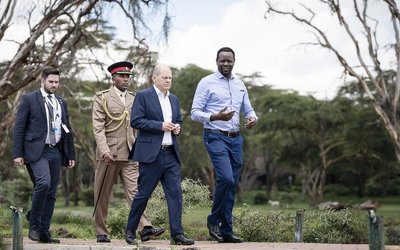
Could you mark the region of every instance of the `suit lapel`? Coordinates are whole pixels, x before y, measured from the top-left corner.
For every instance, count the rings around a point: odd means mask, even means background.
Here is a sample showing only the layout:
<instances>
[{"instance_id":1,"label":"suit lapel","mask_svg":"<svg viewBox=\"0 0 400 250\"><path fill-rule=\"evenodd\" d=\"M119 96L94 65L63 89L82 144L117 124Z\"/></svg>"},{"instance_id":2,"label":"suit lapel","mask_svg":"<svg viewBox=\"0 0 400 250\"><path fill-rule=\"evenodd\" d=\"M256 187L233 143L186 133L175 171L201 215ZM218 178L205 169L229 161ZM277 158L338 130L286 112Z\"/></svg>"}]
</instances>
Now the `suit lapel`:
<instances>
[{"instance_id":1,"label":"suit lapel","mask_svg":"<svg viewBox=\"0 0 400 250\"><path fill-rule=\"evenodd\" d=\"M61 115L62 123L66 123L66 112L65 107L63 101L60 96L55 95L56 98L60 105L61 109Z\"/></svg>"},{"instance_id":2,"label":"suit lapel","mask_svg":"<svg viewBox=\"0 0 400 250\"><path fill-rule=\"evenodd\" d=\"M36 100L38 103L38 107L39 105L40 109L42 112L44 119L47 120L45 108L45 104L43 103L45 103L44 98L40 90L39 89L36 93Z\"/></svg>"},{"instance_id":3,"label":"suit lapel","mask_svg":"<svg viewBox=\"0 0 400 250\"><path fill-rule=\"evenodd\" d=\"M150 94L151 99L151 103L153 104L156 111L159 116L160 120L164 121L164 119L161 106L157 93L154 88L154 86L152 86L151 89L151 96Z\"/></svg>"},{"instance_id":4,"label":"suit lapel","mask_svg":"<svg viewBox=\"0 0 400 250\"><path fill-rule=\"evenodd\" d=\"M176 108L177 108L173 99L171 94L169 96L169 100L171 105L172 117L172 121L173 123L176 119L177 111L176 113Z\"/></svg>"}]
</instances>

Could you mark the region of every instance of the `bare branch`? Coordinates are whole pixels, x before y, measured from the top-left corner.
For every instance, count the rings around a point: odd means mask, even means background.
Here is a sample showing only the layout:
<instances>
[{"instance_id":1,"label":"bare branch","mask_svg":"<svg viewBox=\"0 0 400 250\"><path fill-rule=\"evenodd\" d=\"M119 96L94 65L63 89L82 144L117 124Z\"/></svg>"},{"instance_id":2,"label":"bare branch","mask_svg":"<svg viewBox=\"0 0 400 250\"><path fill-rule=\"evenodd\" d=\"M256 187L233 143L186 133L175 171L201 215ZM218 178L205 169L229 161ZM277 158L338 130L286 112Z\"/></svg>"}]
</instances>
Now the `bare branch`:
<instances>
[{"instance_id":1,"label":"bare branch","mask_svg":"<svg viewBox=\"0 0 400 250\"><path fill-rule=\"evenodd\" d=\"M3 13L0 19L0 41L1 41L3 37L5 32L9 27L11 21L14 14L14 12L16 4L16 0L8 0L7 4Z\"/></svg>"}]
</instances>

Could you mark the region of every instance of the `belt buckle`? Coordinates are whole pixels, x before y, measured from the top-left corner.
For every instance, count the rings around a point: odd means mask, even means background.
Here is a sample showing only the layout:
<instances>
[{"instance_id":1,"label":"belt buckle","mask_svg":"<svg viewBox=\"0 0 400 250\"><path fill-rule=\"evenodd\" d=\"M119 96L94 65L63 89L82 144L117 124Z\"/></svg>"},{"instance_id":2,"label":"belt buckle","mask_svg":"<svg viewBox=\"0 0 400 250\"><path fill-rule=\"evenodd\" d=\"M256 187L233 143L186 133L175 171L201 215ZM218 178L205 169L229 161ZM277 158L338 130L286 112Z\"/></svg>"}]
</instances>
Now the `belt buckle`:
<instances>
[{"instance_id":1,"label":"belt buckle","mask_svg":"<svg viewBox=\"0 0 400 250\"><path fill-rule=\"evenodd\" d=\"M230 137L234 137L235 133L235 132L228 131L227 136Z\"/></svg>"}]
</instances>

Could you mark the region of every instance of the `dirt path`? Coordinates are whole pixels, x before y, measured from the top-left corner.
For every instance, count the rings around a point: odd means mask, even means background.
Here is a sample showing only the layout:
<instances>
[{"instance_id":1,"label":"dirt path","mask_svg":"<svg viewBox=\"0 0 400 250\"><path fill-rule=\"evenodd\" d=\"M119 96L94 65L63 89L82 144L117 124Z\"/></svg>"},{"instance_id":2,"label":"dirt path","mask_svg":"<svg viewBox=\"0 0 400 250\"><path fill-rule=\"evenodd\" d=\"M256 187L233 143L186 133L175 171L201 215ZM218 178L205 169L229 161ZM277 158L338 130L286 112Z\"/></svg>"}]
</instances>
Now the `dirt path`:
<instances>
[{"instance_id":1,"label":"dirt path","mask_svg":"<svg viewBox=\"0 0 400 250\"><path fill-rule=\"evenodd\" d=\"M110 244L98 243L94 240L86 240L60 239L62 244L39 244L28 239L29 238L24 238L24 250L126 250L130 249L143 250L269 250L267 249L276 250L369 250L369 246L366 244L327 244L305 243L270 243L250 242L246 242L239 244L224 244L211 241L197 241L193 246L182 246L170 245L168 240L152 240L144 243L140 243L136 249L134 245L128 245L124 240L112 240ZM400 250L400 246L386 246L384 250ZM8 240L5 250L12 250L11 240Z\"/></svg>"}]
</instances>

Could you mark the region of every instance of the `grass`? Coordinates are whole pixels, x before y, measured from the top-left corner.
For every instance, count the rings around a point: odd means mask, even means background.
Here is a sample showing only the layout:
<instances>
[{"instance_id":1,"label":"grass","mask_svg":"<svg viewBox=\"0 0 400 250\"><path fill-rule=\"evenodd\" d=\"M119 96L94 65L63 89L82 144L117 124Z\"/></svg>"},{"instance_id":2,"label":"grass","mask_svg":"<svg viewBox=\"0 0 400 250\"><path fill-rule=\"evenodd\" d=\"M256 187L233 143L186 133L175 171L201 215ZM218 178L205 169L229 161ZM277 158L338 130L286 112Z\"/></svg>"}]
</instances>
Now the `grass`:
<instances>
[{"instance_id":1,"label":"grass","mask_svg":"<svg viewBox=\"0 0 400 250\"><path fill-rule=\"evenodd\" d=\"M92 216L93 211L93 207L81 205L82 203L77 207L73 206L63 207L63 198L60 196L57 201L52 224L52 228L59 230L57 233L61 237L69 237L73 234L73 237L83 239L94 239L95 235L94 224ZM398 196L396 197L367 197L363 198L353 197L327 197L326 200L337 201L348 204L358 204L369 199L378 201L380 206L377 210L377 214L384 217L385 222L390 220L400 223L400 200ZM183 215L183 225L188 235L192 235L199 239L208 234L206 227L207 215L210 213L211 207L201 207L190 211ZM279 208L273 207L267 204L263 205L255 205L255 207L264 213L268 214L278 210L284 210L294 214L299 209L306 209L306 213L315 209L310 208L306 202L300 202L295 199L290 205L283 205ZM3 204L0 204L0 234L9 238L12 234L11 211L9 208ZM237 202L234 209L242 208L246 204L252 204L256 194L262 191L252 191L243 195L243 201ZM24 236L28 234L28 224L25 218L23 217ZM113 204L112 206L117 206Z\"/></svg>"}]
</instances>

